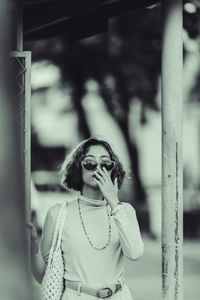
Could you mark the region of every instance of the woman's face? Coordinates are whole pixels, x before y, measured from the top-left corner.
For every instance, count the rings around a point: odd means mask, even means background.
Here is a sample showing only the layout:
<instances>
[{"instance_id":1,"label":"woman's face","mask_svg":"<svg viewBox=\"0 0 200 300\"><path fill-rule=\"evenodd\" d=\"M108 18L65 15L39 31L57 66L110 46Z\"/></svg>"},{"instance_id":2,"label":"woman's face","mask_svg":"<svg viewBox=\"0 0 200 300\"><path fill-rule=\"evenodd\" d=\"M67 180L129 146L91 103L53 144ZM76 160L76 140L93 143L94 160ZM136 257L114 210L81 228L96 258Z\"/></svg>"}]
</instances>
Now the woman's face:
<instances>
[{"instance_id":1,"label":"woman's face","mask_svg":"<svg viewBox=\"0 0 200 300\"><path fill-rule=\"evenodd\" d=\"M84 161L91 162L91 164L96 162L100 167L100 162L111 161L110 155L109 154L105 148L101 145L93 145L92 147L91 145L86 155L85 156ZM95 189L98 189L98 185L95 181L94 178L95 170L88 170L82 165L82 177L83 185L87 185ZM112 170L108 171L107 172L111 175Z\"/></svg>"}]
</instances>

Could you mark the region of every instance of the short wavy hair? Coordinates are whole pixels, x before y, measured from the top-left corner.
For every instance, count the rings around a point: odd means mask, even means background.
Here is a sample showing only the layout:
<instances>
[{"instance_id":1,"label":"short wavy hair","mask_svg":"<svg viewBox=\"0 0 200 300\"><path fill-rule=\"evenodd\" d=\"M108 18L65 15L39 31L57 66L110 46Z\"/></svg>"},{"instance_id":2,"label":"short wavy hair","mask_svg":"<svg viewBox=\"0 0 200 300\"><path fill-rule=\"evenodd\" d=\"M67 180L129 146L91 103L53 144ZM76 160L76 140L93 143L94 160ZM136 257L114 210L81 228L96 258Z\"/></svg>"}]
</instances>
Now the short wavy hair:
<instances>
[{"instance_id":1,"label":"short wavy hair","mask_svg":"<svg viewBox=\"0 0 200 300\"><path fill-rule=\"evenodd\" d=\"M102 145L106 149L109 154L111 159L116 163L111 173L111 179L113 184L116 177L118 181L118 188L120 189L122 185L125 174L125 171L121 163L109 143L101 138L95 137L91 137L81 142L69 155L67 155L61 167L61 171L59 172L63 174L62 184L65 189L79 191L79 193L82 189L83 182L82 181L82 173L81 162L89 150L90 147L96 145Z\"/></svg>"}]
</instances>

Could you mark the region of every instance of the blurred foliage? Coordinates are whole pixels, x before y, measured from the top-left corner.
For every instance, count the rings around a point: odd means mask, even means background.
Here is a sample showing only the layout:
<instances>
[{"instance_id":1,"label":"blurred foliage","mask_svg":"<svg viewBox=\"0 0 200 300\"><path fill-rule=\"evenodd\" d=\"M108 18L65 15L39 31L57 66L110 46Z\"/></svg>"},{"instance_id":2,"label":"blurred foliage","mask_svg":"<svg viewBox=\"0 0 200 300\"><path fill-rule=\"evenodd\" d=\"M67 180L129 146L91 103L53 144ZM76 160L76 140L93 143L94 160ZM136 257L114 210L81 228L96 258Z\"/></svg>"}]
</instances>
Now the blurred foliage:
<instances>
[{"instance_id":1,"label":"blurred foliage","mask_svg":"<svg viewBox=\"0 0 200 300\"><path fill-rule=\"evenodd\" d=\"M109 32L100 34L93 37L77 41L71 41L66 37L60 37L48 40L42 40L31 43L26 43L25 47L33 52L33 60L48 59L56 64L61 68L63 76L63 82L70 82L74 89L75 97L81 101L84 90L84 83L89 78L95 79L100 83L102 95L106 98L106 102L109 106L115 106L113 111L118 119L123 115L123 110L127 111L130 99L137 98L142 101L144 107L148 106L154 109L158 109L155 99L157 89L158 77L160 73L161 41L161 13L160 4L150 9L140 9L110 20L109 25ZM184 0L184 6L183 15L184 27L188 33L189 37L199 42L200 30L200 0ZM196 8L192 12L184 7L190 3Z\"/></svg>"},{"instance_id":2,"label":"blurred foliage","mask_svg":"<svg viewBox=\"0 0 200 300\"><path fill-rule=\"evenodd\" d=\"M199 39L200 35L200 17L199 19L200 13L200 1L198 0L189 0L191 1L184 0L183 20L183 23L184 27L187 31L191 39ZM192 6L190 10L187 9L187 4L191 4L193 5L193 9L192 11Z\"/></svg>"},{"instance_id":3,"label":"blurred foliage","mask_svg":"<svg viewBox=\"0 0 200 300\"><path fill-rule=\"evenodd\" d=\"M184 2L184 13L183 15L184 27L186 30L190 39L191 39L196 43L198 48L198 52L200 52L200 1L198 0L184 1ZM191 99L196 100L194 101L200 102L200 62L199 65L199 70L195 83L191 92ZM191 4L194 6L189 6L189 9L187 9L187 4Z\"/></svg>"},{"instance_id":4,"label":"blurred foliage","mask_svg":"<svg viewBox=\"0 0 200 300\"><path fill-rule=\"evenodd\" d=\"M139 99L142 104L141 124L146 122L145 110L148 107L155 110L160 110L156 101L156 97L158 90L158 80L160 76L161 56L161 11L160 4L151 8L138 10L111 20L109 23L109 32L96 35L96 36L78 41L71 41L66 37L59 37L55 39L38 41L33 43L26 43L25 48L32 51L34 61L45 59L51 61L59 67L62 73L62 77L63 85L68 84L73 90L72 95L73 105L79 117L79 127L82 137L86 138L90 136L90 131L84 111L82 100L85 93L85 84L88 79L95 79L99 84L99 91L105 103L108 110L120 127L124 135L130 155L137 193L138 199L145 199L145 192L140 178L138 162L138 155L137 146L130 137L130 133L128 127L128 115L131 103ZM200 8L199 1L194 0L189 3L193 3L196 8L196 12L190 13L184 10L184 27L192 39L199 40L200 20L198 16ZM199 81L195 86L195 93L199 93Z\"/></svg>"},{"instance_id":5,"label":"blurred foliage","mask_svg":"<svg viewBox=\"0 0 200 300\"><path fill-rule=\"evenodd\" d=\"M161 35L160 28L160 7L158 6L153 9L142 9L111 20L109 26L109 33L104 33L77 42L73 42L64 37L46 41L39 41L31 45L33 53L33 59L48 59L59 65L63 73L63 81L70 81L75 89L83 87L85 82L88 78L94 78L99 82L103 90L107 91L109 86L109 98L111 103L113 97L118 100L119 104L123 101L122 109L128 109L128 102L131 98L138 97L144 104L156 109L155 96L157 92L157 81L160 70L160 39ZM30 44L26 47L30 49ZM114 82L110 86L111 80Z\"/></svg>"},{"instance_id":6,"label":"blurred foliage","mask_svg":"<svg viewBox=\"0 0 200 300\"><path fill-rule=\"evenodd\" d=\"M67 37L60 37L53 40L38 41L25 46L33 51L33 61L45 59L51 61L61 68L63 85L66 83L72 87L72 96L73 104L79 118L79 129L84 139L90 136L90 131L84 111L82 100L85 93L85 84L88 79L95 79L99 84L99 91L106 105L108 110L120 127L124 135L130 155L135 184L136 198L145 199L145 192L139 174L138 155L137 146L131 139L128 127L129 102L139 98L143 104L143 113L140 120L145 123L145 107L148 106L154 109L158 109L156 104L155 97L157 93L157 85L160 72L160 39L161 35L160 28L160 7L158 6L153 9L142 9L111 20L109 24L109 32L100 34L93 37L78 41L69 41Z\"/></svg>"}]
</instances>

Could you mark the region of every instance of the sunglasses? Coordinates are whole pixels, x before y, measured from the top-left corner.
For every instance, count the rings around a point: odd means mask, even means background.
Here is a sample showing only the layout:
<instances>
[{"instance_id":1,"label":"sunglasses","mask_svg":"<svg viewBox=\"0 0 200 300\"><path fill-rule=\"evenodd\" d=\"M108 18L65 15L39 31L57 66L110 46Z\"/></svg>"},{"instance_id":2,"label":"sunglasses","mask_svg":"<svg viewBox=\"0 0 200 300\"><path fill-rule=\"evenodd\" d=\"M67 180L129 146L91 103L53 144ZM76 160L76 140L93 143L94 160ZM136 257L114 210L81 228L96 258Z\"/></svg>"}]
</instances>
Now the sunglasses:
<instances>
[{"instance_id":1,"label":"sunglasses","mask_svg":"<svg viewBox=\"0 0 200 300\"><path fill-rule=\"evenodd\" d=\"M93 159L87 159L89 158L82 160L82 166L87 170L92 171L96 170L98 165L100 165L100 168L103 170L104 167L107 171L111 171L114 168L115 164L115 162L111 160L107 159L102 159L99 164Z\"/></svg>"}]
</instances>

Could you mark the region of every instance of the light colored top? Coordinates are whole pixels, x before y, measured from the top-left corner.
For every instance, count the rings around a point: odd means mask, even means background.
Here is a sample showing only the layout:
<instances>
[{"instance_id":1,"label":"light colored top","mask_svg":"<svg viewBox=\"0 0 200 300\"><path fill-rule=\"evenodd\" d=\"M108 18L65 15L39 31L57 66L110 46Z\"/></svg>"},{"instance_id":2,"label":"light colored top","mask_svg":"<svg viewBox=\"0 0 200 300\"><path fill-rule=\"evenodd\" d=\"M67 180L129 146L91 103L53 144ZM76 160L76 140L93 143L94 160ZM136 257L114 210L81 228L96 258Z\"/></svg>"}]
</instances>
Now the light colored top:
<instances>
[{"instance_id":1,"label":"light colored top","mask_svg":"<svg viewBox=\"0 0 200 300\"><path fill-rule=\"evenodd\" d=\"M144 248L136 215L135 209L128 203L122 202L111 211L110 205L106 206L107 202L105 199L101 200L90 199L79 195L81 211L84 224L88 235L93 245L99 248L105 245L108 240L109 234L109 225L107 211L107 206L111 217L111 242L104 250L95 250L90 244L85 234L79 213L77 198L67 204L67 214L62 236L62 248L65 267L65 271L64 278L69 280L78 281L95 286L106 284L109 282L113 282L124 277L124 256L131 260L136 260L142 256ZM47 214L44 227L41 245L41 253L46 263L47 263L54 232L56 217L61 204L57 204L50 208Z\"/></svg>"}]
</instances>

